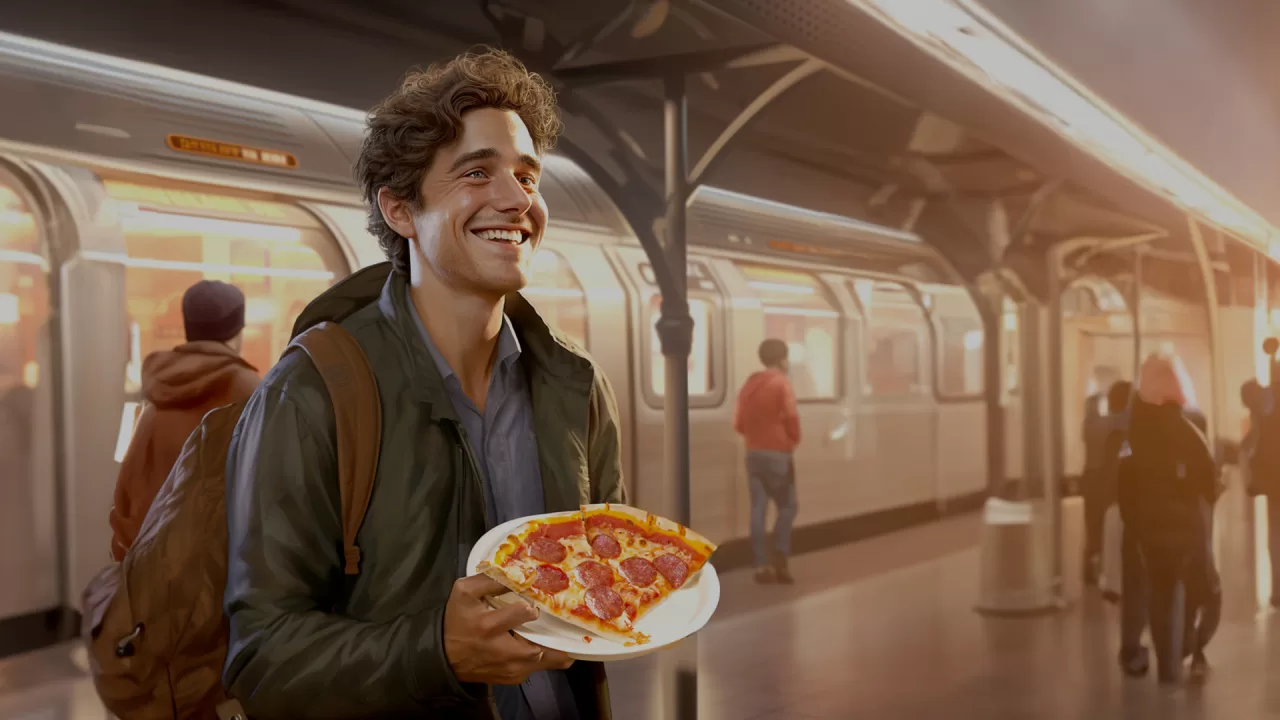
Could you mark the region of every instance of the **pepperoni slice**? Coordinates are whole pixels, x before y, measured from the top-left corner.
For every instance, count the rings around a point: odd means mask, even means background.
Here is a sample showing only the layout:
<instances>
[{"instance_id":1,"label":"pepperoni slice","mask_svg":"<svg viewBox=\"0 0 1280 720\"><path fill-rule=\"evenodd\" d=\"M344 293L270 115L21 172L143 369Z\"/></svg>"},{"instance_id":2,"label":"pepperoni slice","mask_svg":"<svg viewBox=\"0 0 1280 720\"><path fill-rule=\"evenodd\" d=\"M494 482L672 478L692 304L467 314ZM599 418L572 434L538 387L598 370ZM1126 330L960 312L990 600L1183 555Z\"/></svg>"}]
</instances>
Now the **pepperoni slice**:
<instances>
[{"instance_id":1,"label":"pepperoni slice","mask_svg":"<svg viewBox=\"0 0 1280 720\"><path fill-rule=\"evenodd\" d=\"M558 563L564 560L567 552L565 547L556 540L548 539L544 537L540 537L533 540L529 546L529 555L538 560L549 563Z\"/></svg>"},{"instance_id":2,"label":"pepperoni slice","mask_svg":"<svg viewBox=\"0 0 1280 720\"><path fill-rule=\"evenodd\" d=\"M643 557L631 557L621 562L619 568L621 573L628 582L637 587L646 587L652 584L656 579L657 572L653 564Z\"/></svg>"},{"instance_id":3,"label":"pepperoni slice","mask_svg":"<svg viewBox=\"0 0 1280 720\"><path fill-rule=\"evenodd\" d=\"M620 595L610 587L602 585L592 588L586 592L585 597L586 604L594 615L603 620L611 620L620 616L623 611L623 601Z\"/></svg>"},{"instance_id":4,"label":"pepperoni slice","mask_svg":"<svg viewBox=\"0 0 1280 720\"><path fill-rule=\"evenodd\" d=\"M617 558L621 553L621 548L619 543L612 535L605 533L601 533L592 538L591 545L593 550L597 556L608 559Z\"/></svg>"},{"instance_id":5,"label":"pepperoni slice","mask_svg":"<svg viewBox=\"0 0 1280 720\"><path fill-rule=\"evenodd\" d=\"M534 582L533 587L549 594L554 594L569 588L569 578L563 570L550 565L540 565L537 569L537 576Z\"/></svg>"},{"instance_id":6,"label":"pepperoni slice","mask_svg":"<svg viewBox=\"0 0 1280 720\"><path fill-rule=\"evenodd\" d=\"M585 587L592 588L611 585L614 579L612 569L600 563L592 561L585 561L577 566L575 570L578 581Z\"/></svg>"},{"instance_id":7,"label":"pepperoni slice","mask_svg":"<svg viewBox=\"0 0 1280 720\"><path fill-rule=\"evenodd\" d=\"M653 563L659 573L675 588L680 588L687 579L689 571L688 564L680 557L668 554L657 556Z\"/></svg>"}]
</instances>

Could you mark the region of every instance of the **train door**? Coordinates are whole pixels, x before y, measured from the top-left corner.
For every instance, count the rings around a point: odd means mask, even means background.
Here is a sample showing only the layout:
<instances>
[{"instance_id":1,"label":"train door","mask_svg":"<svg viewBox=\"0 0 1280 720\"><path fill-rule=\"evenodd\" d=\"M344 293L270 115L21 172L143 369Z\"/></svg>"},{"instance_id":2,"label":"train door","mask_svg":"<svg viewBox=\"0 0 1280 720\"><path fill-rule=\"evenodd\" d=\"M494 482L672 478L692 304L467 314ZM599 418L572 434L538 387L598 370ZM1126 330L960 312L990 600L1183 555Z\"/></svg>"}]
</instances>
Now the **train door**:
<instances>
[{"instance_id":1,"label":"train door","mask_svg":"<svg viewBox=\"0 0 1280 720\"><path fill-rule=\"evenodd\" d=\"M86 170L51 170L51 177L66 176L68 204L86 208L76 220L77 252L66 270L64 345L68 359L68 436L69 598L73 603L91 576L108 561L111 531L108 521L119 463L130 443L137 413L146 398L142 389L143 363L151 352L168 350L185 342L181 305L184 290L201 279L217 279L236 285L247 297L241 355L264 375L289 342L294 320L308 302L348 272L349 266L336 240L315 216L293 203L223 189L150 179L99 178Z\"/></svg>"},{"instance_id":2,"label":"train door","mask_svg":"<svg viewBox=\"0 0 1280 720\"><path fill-rule=\"evenodd\" d=\"M24 180L30 177L0 162L0 575L7 579L0 593L0 626L25 618L43 623L44 612L58 607L56 485L54 449L54 376L51 354L52 329L50 259L46 234L49 224Z\"/></svg>"},{"instance_id":3,"label":"train door","mask_svg":"<svg viewBox=\"0 0 1280 720\"><path fill-rule=\"evenodd\" d=\"M689 309L694 321L693 342L688 368L693 526L716 543L730 538L734 519L740 510L733 505L733 463L740 462L733 439L732 412L726 375L727 342L725 300L706 259L690 255L688 263ZM639 355L635 374L634 489L637 506L668 514L673 504L665 486L665 422L664 418L665 362L656 330L661 298L651 265L641 248L616 248L616 261L637 301L631 310L632 346Z\"/></svg>"},{"instance_id":4,"label":"train door","mask_svg":"<svg viewBox=\"0 0 1280 720\"><path fill-rule=\"evenodd\" d=\"M802 440L794 455L798 497L809 499L800 503L799 524L809 524L853 514L845 502L849 475L845 460L844 434L848 426L843 369L843 320L836 300L827 285L816 274L741 261L716 261L716 267L729 295L733 298L734 335L733 396L751 374L762 369L756 351L764 339L781 339L789 346L789 375L797 402ZM738 522L746 522L750 499L740 457L734 466L740 468L734 490L742 499Z\"/></svg>"},{"instance_id":5,"label":"train door","mask_svg":"<svg viewBox=\"0 0 1280 720\"><path fill-rule=\"evenodd\" d=\"M984 386L984 334L981 318L968 293L958 288L948 288L935 293L932 316L936 341L934 358L937 402L936 444L937 497L941 505L948 500L981 492L986 484L986 424Z\"/></svg>"},{"instance_id":6,"label":"train door","mask_svg":"<svg viewBox=\"0 0 1280 720\"><path fill-rule=\"evenodd\" d=\"M934 501L936 489L936 410L930 378L931 356L928 328L923 310L903 285L893 282L857 278L852 287L863 308L866 332L861 391L862 401L856 410L859 440L854 482L861 486L865 500L864 511L869 512Z\"/></svg>"}]
</instances>

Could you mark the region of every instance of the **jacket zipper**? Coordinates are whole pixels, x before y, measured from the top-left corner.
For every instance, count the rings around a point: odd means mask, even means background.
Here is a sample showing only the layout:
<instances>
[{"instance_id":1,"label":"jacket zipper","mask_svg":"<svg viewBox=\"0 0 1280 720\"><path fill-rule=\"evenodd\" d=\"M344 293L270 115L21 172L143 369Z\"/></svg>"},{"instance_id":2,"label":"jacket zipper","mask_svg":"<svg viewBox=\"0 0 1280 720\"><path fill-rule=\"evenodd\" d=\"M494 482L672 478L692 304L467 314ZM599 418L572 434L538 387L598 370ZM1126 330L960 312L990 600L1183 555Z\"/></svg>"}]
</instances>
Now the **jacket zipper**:
<instances>
[{"instance_id":1,"label":"jacket zipper","mask_svg":"<svg viewBox=\"0 0 1280 720\"><path fill-rule=\"evenodd\" d=\"M456 421L450 421L458 437L461 446L468 460L475 486L479 493L486 529L491 528L493 524L488 507L486 492L478 464L460 422Z\"/></svg>"}]
</instances>

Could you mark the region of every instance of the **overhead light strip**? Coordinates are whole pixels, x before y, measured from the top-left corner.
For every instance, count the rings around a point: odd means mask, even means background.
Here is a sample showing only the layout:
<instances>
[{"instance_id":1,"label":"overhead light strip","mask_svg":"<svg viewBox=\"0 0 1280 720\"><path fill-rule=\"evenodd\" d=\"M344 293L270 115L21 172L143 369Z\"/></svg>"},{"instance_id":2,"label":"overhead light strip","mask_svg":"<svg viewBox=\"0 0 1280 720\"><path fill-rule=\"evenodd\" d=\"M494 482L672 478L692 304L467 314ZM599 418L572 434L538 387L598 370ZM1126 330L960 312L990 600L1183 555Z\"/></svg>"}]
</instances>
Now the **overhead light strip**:
<instances>
[{"instance_id":1,"label":"overhead light strip","mask_svg":"<svg viewBox=\"0 0 1280 720\"><path fill-rule=\"evenodd\" d=\"M1082 149L1200 219L1267 252L1280 237L1280 232L1253 210L1087 90L973 0L845 0L911 40L914 44L1027 113Z\"/></svg>"}]
</instances>

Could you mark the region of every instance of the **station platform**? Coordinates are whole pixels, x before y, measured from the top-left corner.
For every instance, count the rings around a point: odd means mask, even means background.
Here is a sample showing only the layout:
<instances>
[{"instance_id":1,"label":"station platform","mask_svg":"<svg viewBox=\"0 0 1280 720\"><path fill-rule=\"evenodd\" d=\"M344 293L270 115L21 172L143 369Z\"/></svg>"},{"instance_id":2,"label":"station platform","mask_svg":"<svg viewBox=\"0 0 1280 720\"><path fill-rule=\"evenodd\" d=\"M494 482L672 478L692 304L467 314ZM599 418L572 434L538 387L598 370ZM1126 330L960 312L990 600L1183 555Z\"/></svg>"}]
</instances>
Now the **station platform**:
<instances>
[{"instance_id":1,"label":"station platform","mask_svg":"<svg viewBox=\"0 0 1280 720\"><path fill-rule=\"evenodd\" d=\"M1255 503L1233 488L1219 503L1216 543L1226 602L1221 629L1207 652L1213 670L1205 685L1165 689L1151 677L1139 680L1123 678L1117 665L1118 609L1082 587L1078 547L1082 520L1078 501L1068 500L1065 509L1067 609L1050 616L1018 619L984 617L973 610L979 589L981 517L974 513L793 559L794 586L756 585L747 569L722 574L722 601L714 619L698 636L700 717L715 720L862 718L885 720L1105 719L1148 720L1219 718L1280 718L1280 684L1268 681L1280 671L1280 615L1266 610L1265 551L1255 553ZM83 653L70 644L0 661L0 719L101 720L106 717L85 674ZM653 656L609 666L614 712L617 720L650 720Z\"/></svg>"}]
</instances>

